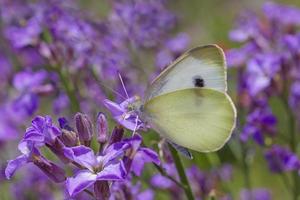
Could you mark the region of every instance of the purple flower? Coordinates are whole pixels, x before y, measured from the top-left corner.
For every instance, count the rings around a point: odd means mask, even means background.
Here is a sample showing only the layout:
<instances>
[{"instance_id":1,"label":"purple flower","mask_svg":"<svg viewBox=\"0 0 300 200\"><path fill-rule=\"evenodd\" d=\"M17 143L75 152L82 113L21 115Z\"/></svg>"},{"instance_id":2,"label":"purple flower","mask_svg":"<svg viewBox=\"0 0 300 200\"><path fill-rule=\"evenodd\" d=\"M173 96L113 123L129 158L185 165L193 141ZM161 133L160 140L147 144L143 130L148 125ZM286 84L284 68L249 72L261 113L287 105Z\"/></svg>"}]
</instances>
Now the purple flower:
<instances>
[{"instance_id":1,"label":"purple flower","mask_svg":"<svg viewBox=\"0 0 300 200\"><path fill-rule=\"evenodd\" d=\"M61 130L60 132L59 128L52 124L52 119L48 116L44 117L40 116L36 116L32 121L32 123L31 127L27 128L23 140L20 142L31 142L37 147L43 146L47 144L48 145L52 145L56 142L57 138L57 137L61 135Z\"/></svg>"},{"instance_id":2,"label":"purple flower","mask_svg":"<svg viewBox=\"0 0 300 200\"><path fill-rule=\"evenodd\" d=\"M251 190L247 190L245 189L241 191L240 196L240 200L270 200L272 199L270 191L269 191L266 189L254 189L250 191Z\"/></svg>"},{"instance_id":3,"label":"purple flower","mask_svg":"<svg viewBox=\"0 0 300 200\"><path fill-rule=\"evenodd\" d=\"M27 200L30 198L41 199L50 200L54 200L55 198L55 194L60 193L59 188L54 183L50 182L48 178L40 171L35 168L29 164L23 171L22 169L22 177L15 183L11 183L10 188L10 192L14 198L12 199Z\"/></svg>"},{"instance_id":4,"label":"purple flower","mask_svg":"<svg viewBox=\"0 0 300 200\"><path fill-rule=\"evenodd\" d=\"M244 42L252 38L261 38L261 31L260 33L261 27L260 26L259 20L255 15L254 13L250 12L245 12L240 16L239 16L237 21L235 29L234 29L230 32L229 37L230 39L236 42Z\"/></svg>"},{"instance_id":5,"label":"purple flower","mask_svg":"<svg viewBox=\"0 0 300 200\"><path fill-rule=\"evenodd\" d=\"M63 182L65 179L65 173L63 169L58 166L54 163L48 160L40 154L39 150L36 148L32 142L24 142L19 144L19 147L18 147L22 154L15 159L13 160L9 160L9 161L5 170L5 174L7 179L10 179L18 169L22 167L26 164L32 162L38 167L51 179L56 182Z\"/></svg>"},{"instance_id":6,"label":"purple flower","mask_svg":"<svg viewBox=\"0 0 300 200\"><path fill-rule=\"evenodd\" d=\"M103 102L104 104L109 110L112 114L114 119L119 123L126 128L130 130L134 130L145 129L146 125L138 118L138 114L137 111L140 99L136 96L135 96L128 99L127 99L120 104L118 104L107 99L106 98Z\"/></svg>"},{"instance_id":7,"label":"purple flower","mask_svg":"<svg viewBox=\"0 0 300 200\"><path fill-rule=\"evenodd\" d=\"M26 25L11 26L9 27L5 30L5 35L11 42L14 48L20 48L25 47L31 45L36 45L39 40L39 37L42 32L42 26L40 20L37 15L25 21Z\"/></svg>"},{"instance_id":8,"label":"purple flower","mask_svg":"<svg viewBox=\"0 0 300 200\"><path fill-rule=\"evenodd\" d=\"M290 106L296 110L298 110L300 106L300 81L296 81L291 85L290 89L290 93L289 102Z\"/></svg>"},{"instance_id":9,"label":"purple flower","mask_svg":"<svg viewBox=\"0 0 300 200\"><path fill-rule=\"evenodd\" d=\"M279 22L283 24L284 25L300 25L300 9L296 7L292 6L282 5L284 4L279 4L271 2L267 2L269 3L265 3L263 7L264 14L271 20L278 23ZM284 13L284 15L281 14Z\"/></svg>"},{"instance_id":10,"label":"purple flower","mask_svg":"<svg viewBox=\"0 0 300 200\"><path fill-rule=\"evenodd\" d=\"M72 178L67 178L66 185L68 191L70 196L74 196L82 191L87 188L91 186L97 181L115 181L124 180L126 173L122 160L119 160L120 156L122 156L126 147L127 147L126 143L116 143L106 148L103 155L96 156L93 151L89 148L84 146L70 147L66 147L64 150L65 156L71 160L82 166L85 169L78 170L76 174Z\"/></svg>"},{"instance_id":11,"label":"purple flower","mask_svg":"<svg viewBox=\"0 0 300 200\"><path fill-rule=\"evenodd\" d=\"M149 148L143 147L141 147L142 139L141 135L135 134L135 135L128 139L122 141L128 144L129 144L129 148L126 153L126 157L124 159L125 166L128 173L131 169L134 173L135 175L140 176L144 167L145 163L150 163L152 162L158 165L160 164L159 156L158 156L156 152Z\"/></svg>"},{"instance_id":12,"label":"purple flower","mask_svg":"<svg viewBox=\"0 0 300 200\"><path fill-rule=\"evenodd\" d=\"M26 91L24 90L34 91L36 87L37 87L41 86L44 82L48 75L46 71L41 70L37 72L25 71L20 72L15 75L13 80L13 84L16 89L20 91Z\"/></svg>"},{"instance_id":13,"label":"purple flower","mask_svg":"<svg viewBox=\"0 0 300 200\"><path fill-rule=\"evenodd\" d=\"M158 1L153 0L149 1L138 1L136 0L132 1L114 1L114 11L112 14L114 18L120 18L119 21L125 23L127 30L125 29L126 37L130 37L135 42L137 46L140 46L148 48L157 46L164 37L165 39L166 32L169 32L175 25L175 17L170 11L166 9L164 2L160 0Z\"/></svg>"},{"instance_id":14,"label":"purple flower","mask_svg":"<svg viewBox=\"0 0 300 200\"><path fill-rule=\"evenodd\" d=\"M277 119L276 118L272 113L269 107L257 107L248 115L246 120L246 124L244 127L240 136L240 139L244 142L248 141L249 137L253 137L253 138L258 144L263 145L265 144L264 140L266 135L267 136L273 137L277 131L276 127L277 123Z\"/></svg>"},{"instance_id":15,"label":"purple flower","mask_svg":"<svg viewBox=\"0 0 300 200\"><path fill-rule=\"evenodd\" d=\"M156 66L159 67L160 70L167 66L168 65L185 51L189 43L190 38L188 36L186 33L180 33L176 36L166 41L165 46L164 44L165 47L159 51L156 55Z\"/></svg>"},{"instance_id":16,"label":"purple flower","mask_svg":"<svg viewBox=\"0 0 300 200\"><path fill-rule=\"evenodd\" d=\"M250 94L253 96L257 95L257 94L271 85L271 81L280 70L281 68L281 59L280 55L272 54L273 53L270 53L266 54L260 54L256 55L256 57L250 60L249 61L247 65L247 83Z\"/></svg>"},{"instance_id":17,"label":"purple flower","mask_svg":"<svg viewBox=\"0 0 300 200\"><path fill-rule=\"evenodd\" d=\"M154 198L154 193L151 189L141 190L141 186L142 186L140 182L134 185L130 182L132 181L126 181L122 182L117 182L113 183L111 190L111 195L109 199L110 200L127 199L146 200L153 200Z\"/></svg>"},{"instance_id":18,"label":"purple flower","mask_svg":"<svg viewBox=\"0 0 300 200\"><path fill-rule=\"evenodd\" d=\"M288 149L284 147L282 147L278 145L273 145L271 148L266 151L265 156L266 159L268 163L270 170L275 173L281 173L287 171L299 171L300 167L300 161L296 154L295 154Z\"/></svg>"}]
</instances>

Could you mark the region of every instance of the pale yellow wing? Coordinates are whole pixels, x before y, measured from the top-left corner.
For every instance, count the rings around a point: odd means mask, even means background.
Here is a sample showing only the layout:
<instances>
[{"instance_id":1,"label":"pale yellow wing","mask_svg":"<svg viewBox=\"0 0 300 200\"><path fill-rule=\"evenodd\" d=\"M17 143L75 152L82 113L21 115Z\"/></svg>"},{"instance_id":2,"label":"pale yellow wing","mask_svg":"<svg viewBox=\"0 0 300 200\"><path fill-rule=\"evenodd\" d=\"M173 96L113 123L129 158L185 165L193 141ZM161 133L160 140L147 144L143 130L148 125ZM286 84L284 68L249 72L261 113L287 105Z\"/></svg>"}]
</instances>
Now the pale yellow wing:
<instances>
[{"instance_id":1,"label":"pale yellow wing","mask_svg":"<svg viewBox=\"0 0 300 200\"><path fill-rule=\"evenodd\" d=\"M222 147L230 137L235 125L236 113L235 108L229 96L225 93L210 89L202 88L190 88L161 95L153 98L144 105L144 110L143 112L145 120L159 133L164 137L181 146L200 152L206 152L215 151Z\"/></svg>"},{"instance_id":2,"label":"pale yellow wing","mask_svg":"<svg viewBox=\"0 0 300 200\"><path fill-rule=\"evenodd\" d=\"M146 93L145 98L145 103L152 98L163 94L178 90L197 87L197 79L200 84L198 87L201 87L201 82L204 88L209 88L224 92L226 92L227 88L226 79L226 66L224 54L221 48L216 45L207 45L205 46L197 47L190 50L185 53L177 59L158 76L152 83L149 87Z\"/></svg>"}]
</instances>

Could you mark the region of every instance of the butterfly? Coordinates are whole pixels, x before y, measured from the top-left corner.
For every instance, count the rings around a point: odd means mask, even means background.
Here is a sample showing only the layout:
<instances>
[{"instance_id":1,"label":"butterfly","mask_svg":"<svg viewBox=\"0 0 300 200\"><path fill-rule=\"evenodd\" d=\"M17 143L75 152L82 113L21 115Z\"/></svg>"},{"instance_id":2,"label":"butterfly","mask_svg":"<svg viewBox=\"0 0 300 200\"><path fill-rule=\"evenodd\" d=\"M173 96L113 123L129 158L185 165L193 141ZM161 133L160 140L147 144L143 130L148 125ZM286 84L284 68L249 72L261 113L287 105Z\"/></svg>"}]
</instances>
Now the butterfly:
<instances>
[{"instance_id":1,"label":"butterfly","mask_svg":"<svg viewBox=\"0 0 300 200\"><path fill-rule=\"evenodd\" d=\"M194 48L184 53L157 76L147 89L143 100L128 104L132 110L137 113L141 120L146 123L163 137L172 143L175 148L185 154L190 154L184 149L186 148L201 152L209 152L219 150L229 139L235 126L236 120L236 109L231 99L227 93L227 80L226 63L224 53L222 49L216 45L207 45Z\"/></svg>"},{"instance_id":2,"label":"butterfly","mask_svg":"<svg viewBox=\"0 0 300 200\"><path fill-rule=\"evenodd\" d=\"M225 56L221 48L216 45L207 45L194 48L186 52L165 69L151 84L146 91L145 97L140 110L142 118L146 122L163 137L181 146L200 152L206 152L215 151L219 149L227 142L231 135L235 126L236 118L236 109L231 99L227 93L227 77Z\"/></svg>"}]
</instances>

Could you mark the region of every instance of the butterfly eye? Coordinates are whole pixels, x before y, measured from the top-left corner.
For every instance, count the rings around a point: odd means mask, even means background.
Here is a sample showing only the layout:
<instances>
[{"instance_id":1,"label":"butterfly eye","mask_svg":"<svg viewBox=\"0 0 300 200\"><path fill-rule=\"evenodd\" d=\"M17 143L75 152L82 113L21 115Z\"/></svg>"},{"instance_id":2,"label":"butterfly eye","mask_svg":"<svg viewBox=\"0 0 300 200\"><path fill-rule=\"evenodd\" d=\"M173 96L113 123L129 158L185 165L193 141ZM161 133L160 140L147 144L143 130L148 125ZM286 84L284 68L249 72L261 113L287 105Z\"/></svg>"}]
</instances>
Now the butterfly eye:
<instances>
[{"instance_id":1,"label":"butterfly eye","mask_svg":"<svg viewBox=\"0 0 300 200\"><path fill-rule=\"evenodd\" d=\"M193 83L195 87L204 87L205 86L204 79L200 76L197 76L193 77Z\"/></svg>"}]
</instances>

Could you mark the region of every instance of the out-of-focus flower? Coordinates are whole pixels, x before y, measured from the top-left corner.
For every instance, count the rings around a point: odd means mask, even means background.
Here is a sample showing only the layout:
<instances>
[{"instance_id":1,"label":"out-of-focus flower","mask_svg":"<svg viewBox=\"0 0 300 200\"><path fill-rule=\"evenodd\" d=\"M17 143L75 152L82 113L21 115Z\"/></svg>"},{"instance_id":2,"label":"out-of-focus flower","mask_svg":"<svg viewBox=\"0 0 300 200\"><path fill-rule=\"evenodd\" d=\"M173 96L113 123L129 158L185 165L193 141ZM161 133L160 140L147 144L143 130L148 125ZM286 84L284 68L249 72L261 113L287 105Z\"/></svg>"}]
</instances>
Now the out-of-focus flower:
<instances>
[{"instance_id":1,"label":"out-of-focus flower","mask_svg":"<svg viewBox=\"0 0 300 200\"><path fill-rule=\"evenodd\" d=\"M141 190L141 183L139 182L134 185L130 182L132 181L126 181L122 182L117 182L113 183L111 190L111 194L112 194L109 199L110 200L127 199L146 200L153 200L155 195L154 196L154 191L150 190L152 189Z\"/></svg>"},{"instance_id":2,"label":"out-of-focus flower","mask_svg":"<svg viewBox=\"0 0 300 200\"><path fill-rule=\"evenodd\" d=\"M268 162L269 167L272 172L277 173L281 173L287 171L299 171L300 167L300 161L297 155L289 150L290 149L277 145L273 145L271 148L266 151L265 156L265 157Z\"/></svg>"},{"instance_id":3,"label":"out-of-focus flower","mask_svg":"<svg viewBox=\"0 0 300 200\"><path fill-rule=\"evenodd\" d=\"M37 199L54 200L55 198L54 192L57 196L59 192L60 192L58 187L53 183L49 182L49 179L40 171L35 168L29 164L25 169L21 171L22 175L23 175L19 181L15 183L12 183L10 187L10 193L12 194L12 198L15 199L25 200L30 199Z\"/></svg>"},{"instance_id":4,"label":"out-of-focus flower","mask_svg":"<svg viewBox=\"0 0 300 200\"><path fill-rule=\"evenodd\" d=\"M240 196L240 200L271 200L272 198L271 194L269 190L260 188L255 188L257 189L249 190L245 189L241 191Z\"/></svg>"},{"instance_id":5,"label":"out-of-focus flower","mask_svg":"<svg viewBox=\"0 0 300 200\"><path fill-rule=\"evenodd\" d=\"M240 139L244 142L248 141L249 137L252 137L258 144L263 145L265 144L265 136L273 137L276 133L277 129L276 130L277 121L276 117L273 115L270 108L266 106L267 107L257 107L253 112L248 115L246 120L246 124L243 129L240 136Z\"/></svg>"},{"instance_id":6,"label":"out-of-focus flower","mask_svg":"<svg viewBox=\"0 0 300 200\"><path fill-rule=\"evenodd\" d=\"M287 26L292 25L300 25L300 9L296 7L292 6L284 5L277 4L272 2L267 2L263 7L264 14L268 17L268 19L277 23L279 22L282 24ZM284 13L284 15L281 14Z\"/></svg>"},{"instance_id":7,"label":"out-of-focus flower","mask_svg":"<svg viewBox=\"0 0 300 200\"><path fill-rule=\"evenodd\" d=\"M132 1L125 0L123 1L114 1L114 13L112 13L113 19L121 22L121 24L125 24L124 30L121 33L125 34L125 38L130 37L132 38L127 38L133 40L136 45L144 47L154 47L158 45L166 36L169 31L175 26L176 19L175 15L168 10L166 8L164 1L159 0L143 1L136 0Z\"/></svg>"},{"instance_id":8,"label":"out-of-focus flower","mask_svg":"<svg viewBox=\"0 0 300 200\"><path fill-rule=\"evenodd\" d=\"M195 196L200 199L204 197L209 197L213 191L218 190L217 185L222 181L226 182L230 180L232 175L232 170L231 166L227 164L228 165L221 166L220 168L214 169L210 171L201 171L198 167L194 166L190 167L186 171L192 190ZM182 194L181 188L175 183L171 180L164 176L159 174L156 174L151 179L151 183L154 187L162 189L169 191L173 198L180 198ZM167 174L177 179L178 179L176 170L174 164L170 163L171 164L165 164L163 165ZM217 198L223 198L227 197L227 195L222 195Z\"/></svg>"}]
</instances>

